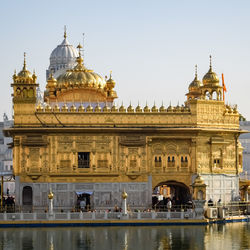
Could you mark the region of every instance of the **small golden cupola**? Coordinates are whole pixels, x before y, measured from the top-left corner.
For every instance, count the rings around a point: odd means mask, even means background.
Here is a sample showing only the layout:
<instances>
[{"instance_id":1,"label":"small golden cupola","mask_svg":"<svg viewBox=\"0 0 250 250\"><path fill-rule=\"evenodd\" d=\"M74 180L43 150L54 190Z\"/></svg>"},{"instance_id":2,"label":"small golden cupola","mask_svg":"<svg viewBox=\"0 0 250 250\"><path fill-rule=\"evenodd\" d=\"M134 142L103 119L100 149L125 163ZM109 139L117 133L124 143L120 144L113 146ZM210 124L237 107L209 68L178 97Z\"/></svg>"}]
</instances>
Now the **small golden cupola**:
<instances>
[{"instance_id":1,"label":"small golden cupola","mask_svg":"<svg viewBox=\"0 0 250 250\"><path fill-rule=\"evenodd\" d=\"M34 83L35 83L36 79L36 75L31 73L31 72L27 70L26 65L26 53L24 53L24 61L22 70L18 73L18 74L17 76L15 72L13 76L14 83L25 83L27 84L32 83L30 84Z\"/></svg>"},{"instance_id":2,"label":"small golden cupola","mask_svg":"<svg viewBox=\"0 0 250 250\"><path fill-rule=\"evenodd\" d=\"M52 73L51 72L47 81L46 90L44 93L44 97L46 101L48 97L55 97L55 93L57 82L58 81L54 78Z\"/></svg>"},{"instance_id":3,"label":"small golden cupola","mask_svg":"<svg viewBox=\"0 0 250 250\"><path fill-rule=\"evenodd\" d=\"M189 93L186 94L188 100L197 99L199 99L201 95L201 88L202 84L200 80L198 79L197 72L197 65L195 65L195 76L194 80L190 83L188 90L189 88Z\"/></svg>"},{"instance_id":4,"label":"small golden cupola","mask_svg":"<svg viewBox=\"0 0 250 250\"><path fill-rule=\"evenodd\" d=\"M212 71L212 58L210 54L210 65L209 70L204 76L202 81L204 86L219 86L219 79L216 73Z\"/></svg>"},{"instance_id":5,"label":"small golden cupola","mask_svg":"<svg viewBox=\"0 0 250 250\"><path fill-rule=\"evenodd\" d=\"M112 78L112 71L110 71L110 76L108 80L106 81L107 95L109 97L117 97L115 90L114 92L113 90L115 86L115 82Z\"/></svg>"},{"instance_id":6,"label":"small golden cupola","mask_svg":"<svg viewBox=\"0 0 250 250\"><path fill-rule=\"evenodd\" d=\"M16 103L36 103L36 87L37 89L38 85L36 82L37 77L34 71L33 75L26 67L26 53L24 53L24 61L22 70L17 74L16 75L16 71L13 76L13 82L11 85L13 88L13 102Z\"/></svg>"},{"instance_id":7,"label":"small golden cupola","mask_svg":"<svg viewBox=\"0 0 250 250\"><path fill-rule=\"evenodd\" d=\"M222 91L223 87L219 84L219 79L217 75L212 69L212 58L210 54L210 65L209 70L204 76L202 82L203 82L203 86L201 87L202 95L202 99L222 101Z\"/></svg>"}]
</instances>

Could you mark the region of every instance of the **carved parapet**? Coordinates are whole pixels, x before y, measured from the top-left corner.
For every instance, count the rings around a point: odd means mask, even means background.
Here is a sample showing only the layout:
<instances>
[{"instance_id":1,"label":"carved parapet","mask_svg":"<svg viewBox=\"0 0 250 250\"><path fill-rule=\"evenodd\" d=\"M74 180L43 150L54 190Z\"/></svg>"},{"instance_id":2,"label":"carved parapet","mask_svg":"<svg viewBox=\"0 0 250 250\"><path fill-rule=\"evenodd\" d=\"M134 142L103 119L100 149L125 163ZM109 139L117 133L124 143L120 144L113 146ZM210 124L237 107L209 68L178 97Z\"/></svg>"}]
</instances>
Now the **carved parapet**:
<instances>
[{"instance_id":1,"label":"carved parapet","mask_svg":"<svg viewBox=\"0 0 250 250\"><path fill-rule=\"evenodd\" d=\"M60 109L57 103L52 107L48 104L46 104L44 108L40 103L36 106L36 112L42 113L45 112L52 112L52 110L58 112L86 112L101 113L99 112L106 113L125 113L146 113L144 114L153 113L190 113L190 111L189 107L185 106L180 106L178 105L175 107L170 106L166 109L163 105L159 108L158 108L154 105L151 109L146 106L142 109L139 105L135 108L131 105L126 109L123 105L119 108L118 108L114 105L110 105L110 108L107 104L102 108L97 104L90 104L89 103L88 108L82 109L82 105L78 105L78 107L77 107L73 104L74 105L68 104L65 103Z\"/></svg>"}]
</instances>

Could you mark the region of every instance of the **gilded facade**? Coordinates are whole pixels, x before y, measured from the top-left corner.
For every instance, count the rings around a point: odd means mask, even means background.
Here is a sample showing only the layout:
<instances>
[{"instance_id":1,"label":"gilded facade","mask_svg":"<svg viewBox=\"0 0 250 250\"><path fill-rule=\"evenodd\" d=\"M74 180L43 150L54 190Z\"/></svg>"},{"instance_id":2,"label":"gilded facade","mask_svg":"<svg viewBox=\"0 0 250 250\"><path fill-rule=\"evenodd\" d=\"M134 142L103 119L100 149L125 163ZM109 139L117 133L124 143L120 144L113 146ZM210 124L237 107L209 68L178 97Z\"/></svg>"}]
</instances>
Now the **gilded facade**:
<instances>
[{"instance_id":1,"label":"gilded facade","mask_svg":"<svg viewBox=\"0 0 250 250\"><path fill-rule=\"evenodd\" d=\"M142 107L123 106L117 107L114 102L117 96L111 73L109 78L103 78L92 70L86 69L81 52L81 45L78 45L78 55L72 68L63 70L57 78L53 76L53 72L49 75L44 96L44 103L38 103L36 91L38 86L36 74L28 72L25 59L22 71L13 75L13 84L14 126L4 132L13 138L13 163L16 180L16 200L19 205L40 208L48 205L48 194L50 187L53 191L55 207L71 210L77 202L78 194L87 194L89 206L96 209L109 208L121 205L121 193L125 189L128 194L128 203L130 207L147 208L152 206L152 193L156 186L166 185L171 188L172 195L185 202L192 197L194 184L197 178L204 180L204 190L200 190L203 199L210 199L228 201L238 198L239 192L239 174L242 170L242 148L238 138L241 133L237 108L226 105L223 99L223 90L218 77L213 71L211 61L209 69L203 78L202 82L198 80L197 72L189 87L185 104L180 106Z\"/></svg>"}]
</instances>

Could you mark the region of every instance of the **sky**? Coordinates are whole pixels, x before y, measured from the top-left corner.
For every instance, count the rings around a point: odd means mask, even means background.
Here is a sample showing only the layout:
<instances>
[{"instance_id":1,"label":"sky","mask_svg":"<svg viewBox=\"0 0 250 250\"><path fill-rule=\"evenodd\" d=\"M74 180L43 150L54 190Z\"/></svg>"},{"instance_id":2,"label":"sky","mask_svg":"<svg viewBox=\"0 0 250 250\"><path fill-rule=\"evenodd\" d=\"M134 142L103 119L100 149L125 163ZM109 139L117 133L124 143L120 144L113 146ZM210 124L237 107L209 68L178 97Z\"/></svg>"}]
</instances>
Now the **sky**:
<instances>
[{"instance_id":1,"label":"sky","mask_svg":"<svg viewBox=\"0 0 250 250\"><path fill-rule=\"evenodd\" d=\"M227 89L225 102L232 105L237 104L239 112L249 120L250 116L250 18L250 1L246 0L202 0L179 0L174 1L164 0L133 0L97 1L73 0L69 1L59 0L45 0L41 1L27 0L2 1L0 8L0 51L1 55L0 66L1 83L0 100L0 121L5 111L10 119L12 103L11 94L12 75L15 69L19 72L22 68L23 62L23 53L27 52L27 67L31 72L35 69L41 90L44 91L46 83L46 70L49 65L49 58L52 51L63 39L64 25L67 26L68 41L75 46L82 41L82 34L85 33L84 51L85 65L102 76L108 75L110 70L116 83L115 89L118 95L117 104L128 106L130 102L135 106L139 103L143 108L147 102L149 106L153 106L154 102L160 107L163 102L166 107L170 104L175 105L184 103L189 85L194 78L196 63L198 67L198 76L200 81L209 68L209 55L212 55L213 71L217 73L220 79L223 72Z\"/></svg>"}]
</instances>

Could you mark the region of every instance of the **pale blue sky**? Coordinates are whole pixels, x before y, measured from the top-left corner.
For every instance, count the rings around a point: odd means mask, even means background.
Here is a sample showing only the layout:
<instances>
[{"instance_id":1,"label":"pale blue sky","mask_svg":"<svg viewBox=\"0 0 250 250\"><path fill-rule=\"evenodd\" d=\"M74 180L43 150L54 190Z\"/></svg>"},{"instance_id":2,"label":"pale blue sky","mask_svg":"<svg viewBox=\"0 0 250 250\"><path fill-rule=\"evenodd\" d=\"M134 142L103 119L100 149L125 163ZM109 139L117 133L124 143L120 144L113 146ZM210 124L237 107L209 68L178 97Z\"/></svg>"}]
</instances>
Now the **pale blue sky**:
<instances>
[{"instance_id":1,"label":"pale blue sky","mask_svg":"<svg viewBox=\"0 0 250 250\"><path fill-rule=\"evenodd\" d=\"M198 63L198 75L201 80L209 67L209 54L213 56L213 68L220 78L223 71L227 88L226 101L231 104L238 104L239 111L249 120L250 116L250 73L250 1L233 0L201 1L185 0L179 1L157 0L129 1L108 1L82 0L77 1L51 0L36 1L32 0L2 1L0 8L1 55L0 66L2 89L0 93L0 116L4 112L11 113L11 96L12 90L10 86L14 69L21 70L23 61L23 52L27 52L27 66L31 71L36 70L41 89L45 89L45 72L49 64L49 57L52 50L63 40L63 26L67 26L69 42L75 46L82 41L82 33L85 33L85 65L103 76L108 74L109 70L113 70L113 77L116 81L116 90L119 96L118 103L123 102L128 107L130 100L135 107L139 101L143 107L147 99L149 105L153 106L154 100L159 107L163 101L166 107L170 101L174 105L184 102L188 87L194 76L194 66Z\"/></svg>"}]
</instances>

